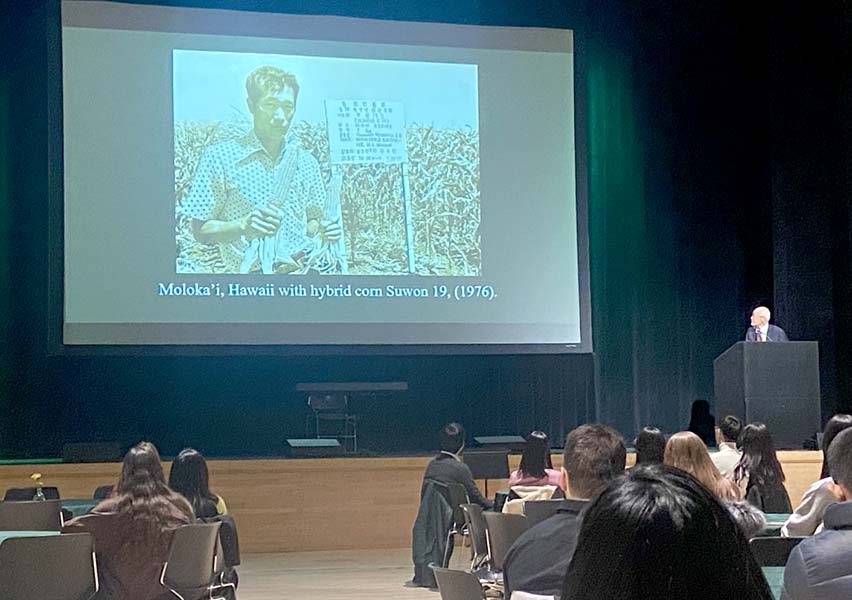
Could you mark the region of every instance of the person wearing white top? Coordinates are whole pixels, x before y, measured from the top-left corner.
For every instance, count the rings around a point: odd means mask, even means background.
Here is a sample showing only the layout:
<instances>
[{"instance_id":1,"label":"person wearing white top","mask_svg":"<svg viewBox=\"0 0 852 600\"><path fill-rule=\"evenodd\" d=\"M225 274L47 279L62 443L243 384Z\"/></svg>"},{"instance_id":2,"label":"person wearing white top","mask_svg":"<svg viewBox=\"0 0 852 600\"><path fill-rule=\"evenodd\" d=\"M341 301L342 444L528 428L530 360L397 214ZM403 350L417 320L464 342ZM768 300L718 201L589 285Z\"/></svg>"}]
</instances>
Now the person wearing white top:
<instances>
[{"instance_id":1,"label":"person wearing white top","mask_svg":"<svg viewBox=\"0 0 852 600\"><path fill-rule=\"evenodd\" d=\"M736 443L739 437L742 427L741 422L734 416L728 415L722 421L716 431L717 445L719 450L710 454L711 459L722 475L726 477L733 473L734 469L739 462L742 455L741 451L737 449Z\"/></svg>"},{"instance_id":2,"label":"person wearing white top","mask_svg":"<svg viewBox=\"0 0 852 600\"><path fill-rule=\"evenodd\" d=\"M819 480L812 484L804 494L800 503L781 528L781 536L786 537L808 536L818 533L822 530L823 517L827 508L838 501L836 496L832 478L829 476L826 458L829 445L840 432L852 425L852 415L844 414L836 414L826 424L823 431L822 449L824 457L822 471Z\"/></svg>"},{"instance_id":3,"label":"person wearing white top","mask_svg":"<svg viewBox=\"0 0 852 600\"><path fill-rule=\"evenodd\" d=\"M812 535L821 531L823 527L823 517L827 508L838 502L833 490L833 479L829 477L820 480L811 485L805 493L800 503L781 528L781 537L795 537Z\"/></svg>"}]
</instances>

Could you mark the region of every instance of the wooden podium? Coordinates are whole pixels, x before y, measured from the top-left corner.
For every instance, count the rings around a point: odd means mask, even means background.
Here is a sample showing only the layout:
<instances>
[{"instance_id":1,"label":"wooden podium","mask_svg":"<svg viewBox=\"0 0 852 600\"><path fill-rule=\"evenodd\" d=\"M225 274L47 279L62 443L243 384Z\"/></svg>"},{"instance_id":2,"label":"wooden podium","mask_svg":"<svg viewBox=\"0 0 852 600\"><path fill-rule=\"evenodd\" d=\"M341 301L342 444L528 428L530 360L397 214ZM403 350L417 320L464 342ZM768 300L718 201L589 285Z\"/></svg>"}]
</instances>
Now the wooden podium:
<instances>
[{"instance_id":1,"label":"wooden podium","mask_svg":"<svg viewBox=\"0 0 852 600\"><path fill-rule=\"evenodd\" d=\"M741 342L734 344L714 360L715 411L718 420L729 414L740 418L744 424L757 421L763 422L768 426L778 448L792 449L799 448L821 428L818 342Z\"/></svg>"}]
</instances>

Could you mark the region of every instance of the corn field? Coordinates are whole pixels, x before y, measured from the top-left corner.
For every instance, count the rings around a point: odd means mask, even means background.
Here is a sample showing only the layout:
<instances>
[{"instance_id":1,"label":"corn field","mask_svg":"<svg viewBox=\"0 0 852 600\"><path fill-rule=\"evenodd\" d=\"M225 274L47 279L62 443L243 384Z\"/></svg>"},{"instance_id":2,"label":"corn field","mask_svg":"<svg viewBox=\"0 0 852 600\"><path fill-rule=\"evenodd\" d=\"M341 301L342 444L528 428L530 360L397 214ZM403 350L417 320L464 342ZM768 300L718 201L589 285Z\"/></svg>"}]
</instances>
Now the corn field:
<instances>
[{"instance_id":1,"label":"corn field","mask_svg":"<svg viewBox=\"0 0 852 600\"><path fill-rule=\"evenodd\" d=\"M419 275L476 276L481 274L480 236L479 145L478 132L471 130L448 130L410 124L406 130L409 165L408 178L414 237L415 270ZM408 274L406 238L404 219L402 169L400 165L370 164L348 164L336 166L342 176L340 196L344 237L350 274L377 275ZM188 219L181 215L180 204L190 185L202 151L206 146L245 133L246 123L175 123L175 167L177 272L221 272L216 248L196 243ZM327 187L331 177L328 140L325 125L302 122L292 126L288 139L297 142L318 160Z\"/></svg>"}]
</instances>

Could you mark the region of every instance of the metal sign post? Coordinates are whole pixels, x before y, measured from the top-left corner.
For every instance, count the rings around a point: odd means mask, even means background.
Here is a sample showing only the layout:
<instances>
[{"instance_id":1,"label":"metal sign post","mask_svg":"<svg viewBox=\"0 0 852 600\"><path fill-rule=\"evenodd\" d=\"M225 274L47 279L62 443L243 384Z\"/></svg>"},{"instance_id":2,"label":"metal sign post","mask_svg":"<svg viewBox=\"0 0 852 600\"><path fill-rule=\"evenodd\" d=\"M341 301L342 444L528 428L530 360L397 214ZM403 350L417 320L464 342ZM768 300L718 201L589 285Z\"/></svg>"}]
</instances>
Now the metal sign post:
<instances>
[{"instance_id":1,"label":"metal sign post","mask_svg":"<svg viewBox=\"0 0 852 600\"><path fill-rule=\"evenodd\" d=\"M325 101L330 157L333 172L336 165L373 163L384 164L400 164L402 172L403 203L407 251L408 272L415 273L414 233L410 194L404 111L403 103L377 100L329 100Z\"/></svg>"}]
</instances>

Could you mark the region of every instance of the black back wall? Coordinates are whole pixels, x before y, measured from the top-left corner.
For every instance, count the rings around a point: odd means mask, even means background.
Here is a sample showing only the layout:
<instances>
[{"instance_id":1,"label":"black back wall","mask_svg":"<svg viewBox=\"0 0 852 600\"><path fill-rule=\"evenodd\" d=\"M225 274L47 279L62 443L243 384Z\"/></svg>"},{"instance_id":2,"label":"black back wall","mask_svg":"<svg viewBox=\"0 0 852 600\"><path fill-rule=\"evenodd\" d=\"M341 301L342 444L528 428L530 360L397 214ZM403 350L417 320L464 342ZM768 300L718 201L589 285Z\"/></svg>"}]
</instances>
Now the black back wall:
<instances>
[{"instance_id":1,"label":"black back wall","mask_svg":"<svg viewBox=\"0 0 852 600\"><path fill-rule=\"evenodd\" d=\"M631 436L646 423L672 431L685 426L690 401L712 394L712 358L742 336L752 306L766 302L793 337L821 341L824 410L849 409L850 228L852 224L850 158L849 5L837 2L810 13L794 2L780 4L769 14L731 2L485 2L309 2L207 2L206 6L343 14L364 17L577 28L586 43L589 216L595 356L419 357L50 357L46 355L47 265L47 51L44 6L38 2L14 2L2 15L0 91L0 389L0 448L23 455L56 455L64 441L117 440L127 445L146 437L159 444L167 455L192 444L214 455L280 454L283 439L304 434L305 398L291 390L296 382L323 380L406 380L412 388L405 395L372 398L362 404L362 440L375 452L406 452L432 449L435 432L444 421L460 419L473 434L522 433L541 427L557 438L579 422L600 418Z\"/></svg>"}]
</instances>

